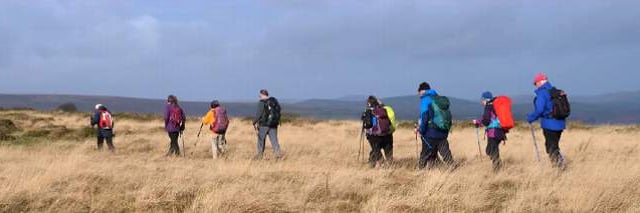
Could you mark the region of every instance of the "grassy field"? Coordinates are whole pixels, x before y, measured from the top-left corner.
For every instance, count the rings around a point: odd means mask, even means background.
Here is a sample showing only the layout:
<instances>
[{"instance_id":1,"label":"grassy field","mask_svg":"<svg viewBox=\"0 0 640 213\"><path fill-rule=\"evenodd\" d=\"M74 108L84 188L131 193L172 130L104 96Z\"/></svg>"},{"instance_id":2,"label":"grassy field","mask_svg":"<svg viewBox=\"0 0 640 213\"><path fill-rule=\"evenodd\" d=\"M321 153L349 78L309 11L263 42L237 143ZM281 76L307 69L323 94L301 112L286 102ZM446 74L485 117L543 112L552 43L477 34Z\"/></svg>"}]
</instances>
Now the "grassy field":
<instances>
[{"instance_id":1,"label":"grassy field","mask_svg":"<svg viewBox=\"0 0 640 213\"><path fill-rule=\"evenodd\" d=\"M488 157L479 158L474 128L462 127L455 128L450 137L451 150L462 166L451 172L444 168L426 171L416 171L416 142L410 128L399 129L395 136L395 164L383 168L369 169L365 163L357 161L359 123L354 121L314 122L302 119L284 124L280 130L281 145L286 156L283 160L274 160L269 147L264 161L250 161L255 153L255 133L247 120L233 119L228 137L230 149L223 159L211 159L209 132L197 140L198 120L189 120L185 134L187 158L164 157L168 147L168 138L162 127L162 122L158 117L123 114L116 118L116 154L95 151L95 140L87 127L89 114L49 113L29 111L0 111L0 119L7 119L16 125L14 129L7 120L0 123L0 212L490 212L640 212L640 135L638 126L573 126L562 135L561 148L569 161L569 169L561 173L552 170L544 151L543 141L538 141L541 150L543 168L535 161L530 132L525 127L513 130L506 145L500 147L505 166L503 172L493 173Z\"/></svg>"}]
</instances>

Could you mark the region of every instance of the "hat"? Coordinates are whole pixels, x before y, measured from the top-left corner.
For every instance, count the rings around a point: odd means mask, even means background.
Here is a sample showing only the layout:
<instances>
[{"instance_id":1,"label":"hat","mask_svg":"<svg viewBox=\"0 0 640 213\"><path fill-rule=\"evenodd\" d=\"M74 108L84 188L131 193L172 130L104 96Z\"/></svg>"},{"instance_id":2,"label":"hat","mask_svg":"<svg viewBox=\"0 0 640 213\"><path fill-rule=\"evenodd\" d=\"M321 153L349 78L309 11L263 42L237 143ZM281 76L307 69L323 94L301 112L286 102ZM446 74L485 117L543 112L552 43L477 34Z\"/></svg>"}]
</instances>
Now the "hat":
<instances>
[{"instance_id":1,"label":"hat","mask_svg":"<svg viewBox=\"0 0 640 213\"><path fill-rule=\"evenodd\" d=\"M265 96L269 96L269 92L265 89L261 89L259 93Z\"/></svg>"},{"instance_id":2,"label":"hat","mask_svg":"<svg viewBox=\"0 0 640 213\"><path fill-rule=\"evenodd\" d=\"M95 110L97 110L104 105L100 104L96 104L95 106Z\"/></svg>"},{"instance_id":3,"label":"hat","mask_svg":"<svg viewBox=\"0 0 640 213\"><path fill-rule=\"evenodd\" d=\"M217 100L213 100L212 102L211 100L210 106L214 108L218 106L219 106L219 101Z\"/></svg>"},{"instance_id":4,"label":"hat","mask_svg":"<svg viewBox=\"0 0 640 213\"><path fill-rule=\"evenodd\" d=\"M486 91L482 93L481 98L484 99L491 99L493 98L493 94L489 91Z\"/></svg>"},{"instance_id":5,"label":"hat","mask_svg":"<svg viewBox=\"0 0 640 213\"><path fill-rule=\"evenodd\" d=\"M422 82L419 86L418 91L427 90L431 89L430 85L426 82Z\"/></svg>"},{"instance_id":6,"label":"hat","mask_svg":"<svg viewBox=\"0 0 640 213\"><path fill-rule=\"evenodd\" d=\"M548 79L545 73L539 72L541 73L536 74L534 78L534 82L533 83L535 84L539 82L544 80L548 80Z\"/></svg>"}]
</instances>

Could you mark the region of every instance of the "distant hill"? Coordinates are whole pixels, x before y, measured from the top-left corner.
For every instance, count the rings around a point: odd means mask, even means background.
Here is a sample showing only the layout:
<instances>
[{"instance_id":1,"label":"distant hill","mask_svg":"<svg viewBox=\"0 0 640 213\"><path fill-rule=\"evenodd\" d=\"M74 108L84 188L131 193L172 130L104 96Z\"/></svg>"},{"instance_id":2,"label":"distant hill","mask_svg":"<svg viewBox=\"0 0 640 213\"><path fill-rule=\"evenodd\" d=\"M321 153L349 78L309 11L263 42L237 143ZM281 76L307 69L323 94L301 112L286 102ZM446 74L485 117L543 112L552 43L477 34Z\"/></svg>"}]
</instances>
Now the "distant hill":
<instances>
[{"instance_id":1,"label":"distant hill","mask_svg":"<svg viewBox=\"0 0 640 213\"><path fill-rule=\"evenodd\" d=\"M32 108L40 110L51 110L64 103L70 102L75 104L82 111L92 111L95 104L100 103L107 105L112 111L121 112L132 112L162 114L165 104L165 100L106 96L54 95L16 95L0 94L0 107L6 108L23 107ZM572 105L572 120L578 120L590 123L640 123L640 91L636 92L625 92L587 97L570 97ZM284 112L321 119L359 119L361 113L365 107L366 96L347 96L337 99L313 99L295 102L282 102ZM382 101L395 109L398 120L414 120L418 117L419 98L414 95L383 98ZM450 97L453 116L457 120L466 120L479 117L483 110L478 101L473 101ZM256 102L223 102L231 116L254 116L256 109ZM522 95L512 97L514 102L514 116L521 121L526 118L526 114L532 111L532 96ZM208 110L208 102L182 102L180 103L189 116L200 116Z\"/></svg>"}]
</instances>

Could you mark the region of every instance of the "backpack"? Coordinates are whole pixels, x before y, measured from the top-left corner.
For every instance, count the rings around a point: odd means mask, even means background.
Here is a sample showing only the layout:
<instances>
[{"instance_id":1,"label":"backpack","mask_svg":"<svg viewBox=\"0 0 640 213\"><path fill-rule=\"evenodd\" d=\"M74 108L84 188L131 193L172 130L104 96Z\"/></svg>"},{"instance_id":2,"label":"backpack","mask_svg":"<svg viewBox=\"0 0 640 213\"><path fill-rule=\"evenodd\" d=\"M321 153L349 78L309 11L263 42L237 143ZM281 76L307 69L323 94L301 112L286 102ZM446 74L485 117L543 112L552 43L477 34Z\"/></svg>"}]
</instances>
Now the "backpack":
<instances>
[{"instance_id":1,"label":"backpack","mask_svg":"<svg viewBox=\"0 0 640 213\"><path fill-rule=\"evenodd\" d=\"M384 108L386 111L388 117L390 121L390 132L388 133L392 134L394 133L397 127L397 122L394 110L393 109L391 106L385 105Z\"/></svg>"},{"instance_id":2,"label":"backpack","mask_svg":"<svg viewBox=\"0 0 640 213\"><path fill-rule=\"evenodd\" d=\"M276 98L270 98L266 100L265 105L267 115L266 118L266 125L273 127L277 126L280 124L281 114L281 108Z\"/></svg>"},{"instance_id":3,"label":"backpack","mask_svg":"<svg viewBox=\"0 0 640 213\"><path fill-rule=\"evenodd\" d=\"M181 108L177 106L173 106L170 111L169 122L169 123L175 127L180 128L183 120L182 113L183 115L182 110Z\"/></svg>"},{"instance_id":4,"label":"backpack","mask_svg":"<svg viewBox=\"0 0 640 213\"><path fill-rule=\"evenodd\" d=\"M371 109L364 110L366 111L362 113L361 119L363 123L363 128L365 129L369 129L373 127L373 115Z\"/></svg>"},{"instance_id":5,"label":"backpack","mask_svg":"<svg viewBox=\"0 0 640 213\"><path fill-rule=\"evenodd\" d=\"M219 106L214 109L216 118L214 124L211 125L211 130L212 130L217 134L225 134L229 124L229 118L228 118L226 109L220 106Z\"/></svg>"},{"instance_id":6,"label":"backpack","mask_svg":"<svg viewBox=\"0 0 640 213\"><path fill-rule=\"evenodd\" d=\"M499 96L494 99L493 104L494 110L499 121L500 125L500 127L504 130L508 131L509 130L515 126L515 122L513 117L512 108L512 102L510 98L506 96Z\"/></svg>"},{"instance_id":7,"label":"backpack","mask_svg":"<svg viewBox=\"0 0 640 213\"><path fill-rule=\"evenodd\" d=\"M564 91L556 88L557 87L552 87L549 91L551 97L552 105L553 106L552 111L550 115L551 118L561 120L563 120L570 116L571 111L570 108L570 104L568 100L567 95Z\"/></svg>"},{"instance_id":8,"label":"backpack","mask_svg":"<svg viewBox=\"0 0 640 213\"><path fill-rule=\"evenodd\" d=\"M433 116L431 118L428 122L428 127L444 131L450 131L452 124L452 116L450 110L450 103L449 99L445 96L432 96L432 102L429 106L433 112Z\"/></svg>"},{"instance_id":9,"label":"backpack","mask_svg":"<svg viewBox=\"0 0 640 213\"><path fill-rule=\"evenodd\" d=\"M99 118L98 127L102 129L111 129L113 126L113 120L112 116L110 112L106 110L101 110L99 113Z\"/></svg>"},{"instance_id":10,"label":"backpack","mask_svg":"<svg viewBox=\"0 0 640 213\"><path fill-rule=\"evenodd\" d=\"M387 112L385 108L381 107L375 107L372 111L373 116L372 117L372 123L373 125L371 129L371 135L378 136L385 136L389 134L391 126L391 122L387 114Z\"/></svg>"}]
</instances>

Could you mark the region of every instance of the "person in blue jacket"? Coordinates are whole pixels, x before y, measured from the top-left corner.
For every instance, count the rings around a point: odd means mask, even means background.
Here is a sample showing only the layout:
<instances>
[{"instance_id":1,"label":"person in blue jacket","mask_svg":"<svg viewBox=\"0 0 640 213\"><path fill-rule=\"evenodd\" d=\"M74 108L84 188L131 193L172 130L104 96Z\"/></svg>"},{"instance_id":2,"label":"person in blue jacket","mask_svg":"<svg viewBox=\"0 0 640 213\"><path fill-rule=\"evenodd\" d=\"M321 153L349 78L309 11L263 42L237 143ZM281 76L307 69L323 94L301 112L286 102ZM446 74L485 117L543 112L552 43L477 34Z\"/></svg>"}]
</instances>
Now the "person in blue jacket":
<instances>
[{"instance_id":1,"label":"person in blue jacket","mask_svg":"<svg viewBox=\"0 0 640 213\"><path fill-rule=\"evenodd\" d=\"M563 169L565 166L564 158L560 152L559 143L563 131L566 127L566 121L552 118L551 115L553 107L550 91L553 87L544 73L538 73L534 79L534 84L536 88L535 92L536 96L534 100L534 112L528 114L527 122L530 124L539 119L541 120L540 124L544 134L546 151L554 167Z\"/></svg>"},{"instance_id":2,"label":"person in blue jacket","mask_svg":"<svg viewBox=\"0 0 640 213\"><path fill-rule=\"evenodd\" d=\"M91 119L91 126L97 126L97 150L103 150L103 145L106 139L107 146L110 152L115 152L115 148L113 144L113 129L114 123L112 118L111 113L105 106L101 104L97 104L95 107L95 112Z\"/></svg>"},{"instance_id":3,"label":"person in blue jacket","mask_svg":"<svg viewBox=\"0 0 640 213\"><path fill-rule=\"evenodd\" d=\"M449 132L429 127L428 121L433 118L433 110L428 110L432 102L432 97L438 95L436 91L432 89L427 82L422 82L419 86L418 91L420 99L420 113L417 131L421 136L422 142L422 149L418 163L418 169L432 168L440 162L438 155L439 152L445 163L452 167L455 167L455 162L449 148L448 137Z\"/></svg>"}]
</instances>

